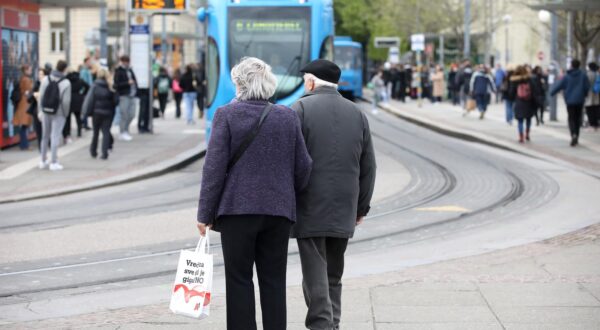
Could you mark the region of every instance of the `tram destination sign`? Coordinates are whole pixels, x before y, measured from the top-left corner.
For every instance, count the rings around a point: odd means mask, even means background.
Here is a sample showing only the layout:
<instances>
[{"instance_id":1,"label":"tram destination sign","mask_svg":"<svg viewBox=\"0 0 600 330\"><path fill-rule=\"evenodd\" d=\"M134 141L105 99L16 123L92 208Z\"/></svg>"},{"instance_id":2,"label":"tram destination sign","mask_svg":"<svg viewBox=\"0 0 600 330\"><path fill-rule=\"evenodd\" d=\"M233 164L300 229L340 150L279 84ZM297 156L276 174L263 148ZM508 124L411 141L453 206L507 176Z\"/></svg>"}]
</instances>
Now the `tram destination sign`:
<instances>
[{"instance_id":1,"label":"tram destination sign","mask_svg":"<svg viewBox=\"0 0 600 330\"><path fill-rule=\"evenodd\" d=\"M305 21L300 19L299 20L293 19L280 20L238 19L240 20L235 20L233 25L237 33L238 32L263 32L276 33L299 32L303 31L305 27Z\"/></svg>"},{"instance_id":2,"label":"tram destination sign","mask_svg":"<svg viewBox=\"0 0 600 330\"><path fill-rule=\"evenodd\" d=\"M180 13L184 12L188 10L188 5L190 0L129 0L130 10L135 12L144 11L156 13Z\"/></svg>"}]
</instances>

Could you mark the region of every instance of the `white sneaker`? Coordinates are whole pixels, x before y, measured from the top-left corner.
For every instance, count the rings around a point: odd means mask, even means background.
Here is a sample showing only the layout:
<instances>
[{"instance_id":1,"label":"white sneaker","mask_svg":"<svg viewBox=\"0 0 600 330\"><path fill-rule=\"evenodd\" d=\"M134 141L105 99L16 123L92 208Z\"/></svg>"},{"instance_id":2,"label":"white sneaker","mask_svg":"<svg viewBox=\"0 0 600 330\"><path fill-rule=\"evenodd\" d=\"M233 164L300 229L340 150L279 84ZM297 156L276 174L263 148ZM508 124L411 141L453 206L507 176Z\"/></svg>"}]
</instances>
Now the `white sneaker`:
<instances>
[{"instance_id":1,"label":"white sneaker","mask_svg":"<svg viewBox=\"0 0 600 330\"><path fill-rule=\"evenodd\" d=\"M39 166L38 164L39 169L47 169L50 163L50 161L48 160L44 161L40 161Z\"/></svg>"},{"instance_id":2,"label":"white sneaker","mask_svg":"<svg viewBox=\"0 0 600 330\"><path fill-rule=\"evenodd\" d=\"M131 141L132 139L132 138L129 134L125 132L126 133L121 133L119 136L119 140L124 141Z\"/></svg>"},{"instance_id":3,"label":"white sneaker","mask_svg":"<svg viewBox=\"0 0 600 330\"><path fill-rule=\"evenodd\" d=\"M64 169L64 167L60 164L58 162L56 163L51 163L49 166L50 171L60 171Z\"/></svg>"}]
</instances>

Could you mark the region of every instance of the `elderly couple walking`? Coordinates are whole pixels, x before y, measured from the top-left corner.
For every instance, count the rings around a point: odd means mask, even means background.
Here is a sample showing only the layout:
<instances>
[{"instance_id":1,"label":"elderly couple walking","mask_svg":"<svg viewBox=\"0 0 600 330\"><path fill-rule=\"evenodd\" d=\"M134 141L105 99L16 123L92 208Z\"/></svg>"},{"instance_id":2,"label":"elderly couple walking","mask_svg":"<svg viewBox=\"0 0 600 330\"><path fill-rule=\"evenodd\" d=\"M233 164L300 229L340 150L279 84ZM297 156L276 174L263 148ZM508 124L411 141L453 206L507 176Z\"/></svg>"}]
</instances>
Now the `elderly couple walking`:
<instances>
[{"instance_id":1,"label":"elderly couple walking","mask_svg":"<svg viewBox=\"0 0 600 330\"><path fill-rule=\"evenodd\" d=\"M341 280L344 268L344 253L355 228L369 211L374 185L376 165L367 118L355 104L343 98L336 90L341 71L334 63L324 60L313 61L302 69L306 94L289 109L282 105L272 105L267 100L275 93L276 81L269 65L256 58L245 58L231 70L231 76L236 88L236 98L230 103L218 109L213 119L212 131L204 166L198 213L198 227L202 236L208 227L220 232L226 277L227 330L256 330L253 270L255 264L259 283L263 328L271 330L286 329L286 273L289 237L296 238L302 266L304 296L308 309L305 324L308 329L338 329L341 315Z\"/></svg>"}]
</instances>

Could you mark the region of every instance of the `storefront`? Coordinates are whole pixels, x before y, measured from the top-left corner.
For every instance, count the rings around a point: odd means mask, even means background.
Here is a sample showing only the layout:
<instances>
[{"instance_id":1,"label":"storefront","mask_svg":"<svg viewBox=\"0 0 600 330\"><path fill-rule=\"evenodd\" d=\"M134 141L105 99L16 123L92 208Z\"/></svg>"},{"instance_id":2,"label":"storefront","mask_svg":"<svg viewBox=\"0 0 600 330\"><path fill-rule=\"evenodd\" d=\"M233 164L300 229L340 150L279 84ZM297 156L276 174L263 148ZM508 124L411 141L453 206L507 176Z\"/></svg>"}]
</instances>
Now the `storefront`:
<instances>
[{"instance_id":1,"label":"storefront","mask_svg":"<svg viewBox=\"0 0 600 330\"><path fill-rule=\"evenodd\" d=\"M10 96L13 90L14 83L19 81L21 74L21 66L30 65L33 69L34 79L37 78L39 53L38 49L40 24L39 5L23 0L3 0L3 4L0 10L0 32L2 40L2 46L0 53L2 60L0 67L0 90L0 125L2 129L0 136L0 148L19 143L19 128L13 126L12 121L15 109L10 100Z\"/></svg>"}]
</instances>

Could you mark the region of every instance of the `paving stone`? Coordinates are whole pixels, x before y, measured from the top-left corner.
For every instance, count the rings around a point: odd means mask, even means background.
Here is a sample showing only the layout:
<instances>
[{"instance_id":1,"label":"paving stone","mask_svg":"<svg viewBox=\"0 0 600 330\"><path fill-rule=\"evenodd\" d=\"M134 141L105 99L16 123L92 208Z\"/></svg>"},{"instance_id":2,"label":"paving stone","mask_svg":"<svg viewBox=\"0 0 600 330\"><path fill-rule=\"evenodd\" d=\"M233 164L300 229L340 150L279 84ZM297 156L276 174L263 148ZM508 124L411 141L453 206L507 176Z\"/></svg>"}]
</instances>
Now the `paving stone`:
<instances>
[{"instance_id":1,"label":"paving stone","mask_svg":"<svg viewBox=\"0 0 600 330\"><path fill-rule=\"evenodd\" d=\"M577 283L494 283L492 284L480 284L481 291L492 307L503 306L600 306L600 302L596 299L588 292L580 287Z\"/></svg>"},{"instance_id":2,"label":"paving stone","mask_svg":"<svg viewBox=\"0 0 600 330\"><path fill-rule=\"evenodd\" d=\"M502 323L548 324L560 324L567 325L575 323L594 324L600 325L600 307L518 307L502 306L493 308L496 314Z\"/></svg>"},{"instance_id":3,"label":"paving stone","mask_svg":"<svg viewBox=\"0 0 600 330\"><path fill-rule=\"evenodd\" d=\"M570 323L567 325L563 324L547 323L534 324L512 323L503 324L506 330L595 330L600 329L600 325L597 323Z\"/></svg>"},{"instance_id":4,"label":"paving stone","mask_svg":"<svg viewBox=\"0 0 600 330\"><path fill-rule=\"evenodd\" d=\"M503 328L497 322L487 323L379 323L379 321L376 325L376 330L502 330Z\"/></svg>"},{"instance_id":5,"label":"paving stone","mask_svg":"<svg viewBox=\"0 0 600 330\"><path fill-rule=\"evenodd\" d=\"M460 307L450 306L418 306L414 307L404 306L374 306L375 318L376 322L395 322L418 323L428 323L435 322L442 323L447 322L451 323L460 322L466 323L475 322L479 322L492 323L496 321L495 317L488 307L478 306L464 306Z\"/></svg>"},{"instance_id":6,"label":"paving stone","mask_svg":"<svg viewBox=\"0 0 600 330\"><path fill-rule=\"evenodd\" d=\"M382 288L377 288L373 290L373 304L377 306L381 305L394 306L483 306L486 304L479 292L473 291L455 291L437 290L434 294L432 290L424 290L401 287L384 287Z\"/></svg>"}]
</instances>

